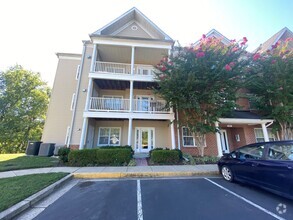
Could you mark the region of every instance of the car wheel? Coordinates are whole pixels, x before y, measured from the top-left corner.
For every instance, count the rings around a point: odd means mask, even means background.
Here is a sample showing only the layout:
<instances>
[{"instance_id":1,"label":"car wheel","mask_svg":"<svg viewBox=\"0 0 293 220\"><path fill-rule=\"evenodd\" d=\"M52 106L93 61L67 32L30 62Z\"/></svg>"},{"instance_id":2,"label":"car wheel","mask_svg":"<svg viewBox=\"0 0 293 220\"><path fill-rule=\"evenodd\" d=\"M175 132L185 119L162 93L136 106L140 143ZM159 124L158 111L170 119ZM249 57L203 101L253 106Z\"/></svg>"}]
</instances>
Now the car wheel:
<instances>
[{"instance_id":1,"label":"car wheel","mask_svg":"<svg viewBox=\"0 0 293 220\"><path fill-rule=\"evenodd\" d=\"M228 166L223 166L221 169L221 173L223 177L226 181L233 182L233 174L231 170Z\"/></svg>"}]
</instances>

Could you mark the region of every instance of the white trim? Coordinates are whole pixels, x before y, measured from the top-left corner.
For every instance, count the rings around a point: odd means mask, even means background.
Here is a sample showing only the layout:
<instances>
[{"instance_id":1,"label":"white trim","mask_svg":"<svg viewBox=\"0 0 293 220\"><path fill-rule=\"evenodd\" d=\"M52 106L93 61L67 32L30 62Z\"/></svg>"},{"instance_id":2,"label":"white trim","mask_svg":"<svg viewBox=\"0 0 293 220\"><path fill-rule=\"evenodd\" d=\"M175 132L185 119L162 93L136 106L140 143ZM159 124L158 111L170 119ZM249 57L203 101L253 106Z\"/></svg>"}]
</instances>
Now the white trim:
<instances>
[{"instance_id":1,"label":"white trim","mask_svg":"<svg viewBox=\"0 0 293 220\"><path fill-rule=\"evenodd\" d=\"M154 76L152 75L138 75L118 74L110 74L106 72L104 73L98 72L94 72L96 73L89 73L89 77L91 78L100 79L119 80L127 81L131 81L148 82L154 82L156 81Z\"/></svg>"},{"instance_id":2,"label":"white trim","mask_svg":"<svg viewBox=\"0 0 293 220\"><path fill-rule=\"evenodd\" d=\"M136 21L132 20L130 21L121 27L117 29L117 30L110 34L111 36L115 36L124 30L135 22Z\"/></svg>"},{"instance_id":3,"label":"white trim","mask_svg":"<svg viewBox=\"0 0 293 220\"><path fill-rule=\"evenodd\" d=\"M262 128L254 128L255 141L258 142L260 142L256 140L259 138L263 138L265 141L263 130ZM267 128L268 135L268 139L273 138L274 140L272 141L276 141L277 140L275 136L272 132L272 129L271 128ZM257 134L256 130L260 130L261 131L263 135L262 137L258 137ZM269 141L271 141L270 139ZM261 142L263 142L262 140Z\"/></svg>"},{"instance_id":4,"label":"white trim","mask_svg":"<svg viewBox=\"0 0 293 220\"><path fill-rule=\"evenodd\" d=\"M81 58L82 57L75 57L63 55L59 55L58 57L59 59L70 60L79 60L80 62Z\"/></svg>"},{"instance_id":5,"label":"white trim","mask_svg":"<svg viewBox=\"0 0 293 220\"><path fill-rule=\"evenodd\" d=\"M69 140L70 130L70 126L68 126L66 131L65 144L66 145L69 147Z\"/></svg>"},{"instance_id":6,"label":"white trim","mask_svg":"<svg viewBox=\"0 0 293 220\"><path fill-rule=\"evenodd\" d=\"M117 146L121 145L121 127L115 127L107 126L109 127L102 126L104 127L99 127L98 135L97 146L106 146L110 145L113 146ZM112 134L111 133L111 129L119 129L119 143L117 144L99 144L100 138L100 133L101 129L106 129L104 128L109 129L109 133L108 135ZM108 136L109 138L109 142L110 140L110 136Z\"/></svg>"},{"instance_id":7,"label":"white trim","mask_svg":"<svg viewBox=\"0 0 293 220\"><path fill-rule=\"evenodd\" d=\"M115 99L116 97L119 97L119 98L123 99L123 96L120 96L120 95L103 95L103 98L112 98L112 99ZM115 97L115 98L114 97Z\"/></svg>"},{"instance_id":8,"label":"white trim","mask_svg":"<svg viewBox=\"0 0 293 220\"><path fill-rule=\"evenodd\" d=\"M172 44L169 42L155 41L139 40L135 40L135 41L131 39L112 38L94 37L92 38L94 44L114 45L117 46L129 46L149 48L166 49L172 49Z\"/></svg>"},{"instance_id":9,"label":"white trim","mask_svg":"<svg viewBox=\"0 0 293 220\"><path fill-rule=\"evenodd\" d=\"M270 49L271 49L273 44L274 45L277 43L287 30L289 30L286 26L281 34L280 32L280 34L276 39L272 45L270 45Z\"/></svg>"},{"instance_id":10,"label":"white trim","mask_svg":"<svg viewBox=\"0 0 293 220\"><path fill-rule=\"evenodd\" d=\"M127 119L131 118L136 119L143 119L162 120L175 120L174 113L165 113L167 114L159 113L142 113L138 112L134 113L127 112L121 113L123 112L94 112L86 111L83 113L83 117L96 118L120 118Z\"/></svg>"},{"instance_id":11,"label":"white trim","mask_svg":"<svg viewBox=\"0 0 293 220\"><path fill-rule=\"evenodd\" d=\"M219 157L223 156L223 154L221 146L221 139L219 131L220 132L219 122L215 122L215 128L217 129L216 134L216 140L217 144L218 156Z\"/></svg>"},{"instance_id":12,"label":"white trim","mask_svg":"<svg viewBox=\"0 0 293 220\"><path fill-rule=\"evenodd\" d=\"M80 76L80 65L77 66L77 67L75 79L78 80Z\"/></svg>"},{"instance_id":13,"label":"white trim","mask_svg":"<svg viewBox=\"0 0 293 220\"><path fill-rule=\"evenodd\" d=\"M225 153L229 153L230 151L228 136L227 130L226 129L222 129L220 130L221 136L221 143L222 151ZM227 145L227 150L223 149L223 143L225 140L225 145ZM225 139L223 138L224 136L225 133Z\"/></svg>"},{"instance_id":14,"label":"white trim","mask_svg":"<svg viewBox=\"0 0 293 220\"><path fill-rule=\"evenodd\" d=\"M73 92L72 97L70 108L71 112L74 108L75 102L75 98L76 94L74 93Z\"/></svg>"},{"instance_id":15,"label":"white trim","mask_svg":"<svg viewBox=\"0 0 293 220\"><path fill-rule=\"evenodd\" d=\"M231 118L219 118L219 122L222 123L228 124L226 123L233 124L260 124L273 122L274 120L267 119L261 120L263 119L247 119Z\"/></svg>"}]
</instances>

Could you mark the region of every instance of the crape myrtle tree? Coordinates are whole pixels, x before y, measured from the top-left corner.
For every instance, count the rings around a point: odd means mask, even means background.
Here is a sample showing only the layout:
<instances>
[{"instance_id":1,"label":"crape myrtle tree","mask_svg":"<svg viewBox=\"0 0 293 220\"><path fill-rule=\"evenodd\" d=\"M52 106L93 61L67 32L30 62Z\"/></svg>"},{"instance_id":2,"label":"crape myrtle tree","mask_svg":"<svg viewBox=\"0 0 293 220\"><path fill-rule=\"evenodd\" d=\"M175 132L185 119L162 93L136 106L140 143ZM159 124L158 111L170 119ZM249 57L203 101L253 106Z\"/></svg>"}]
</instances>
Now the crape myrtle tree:
<instances>
[{"instance_id":1,"label":"crape myrtle tree","mask_svg":"<svg viewBox=\"0 0 293 220\"><path fill-rule=\"evenodd\" d=\"M40 140L46 114L47 106L48 106L50 90L46 83L41 80L39 73L32 72L24 69L20 65L15 65L5 72L0 72L0 153L7 153L24 152L25 149L29 140Z\"/></svg>"},{"instance_id":2,"label":"crape myrtle tree","mask_svg":"<svg viewBox=\"0 0 293 220\"><path fill-rule=\"evenodd\" d=\"M235 107L236 93L241 83L242 70L247 62L245 49L247 40L246 37L239 41L232 40L229 45L222 44L222 39L208 38L204 35L197 44L186 47L179 46L170 57L166 57L157 65L156 78L158 81L158 86L154 91L167 101L167 108L174 108L180 113L179 125L187 127L192 133L199 151L199 155L204 156L204 149L206 145L205 138L206 134L211 132L214 133L219 131L215 126L215 122L220 118L230 113Z\"/></svg>"},{"instance_id":3,"label":"crape myrtle tree","mask_svg":"<svg viewBox=\"0 0 293 220\"><path fill-rule=\"evenodd\" d=\"M265 117L275 119L274 128L275 131L279 131L280 137L283 140L293 139L293 49L293 38L289 38L284 42L278 42L274 45L272 45L272 49L261 53L258 51L252 55L250 64L247 69L246 81L247 87L251 92L250 97L255 105L256 109L260 111Z\"/></svg>"}]
</instances>

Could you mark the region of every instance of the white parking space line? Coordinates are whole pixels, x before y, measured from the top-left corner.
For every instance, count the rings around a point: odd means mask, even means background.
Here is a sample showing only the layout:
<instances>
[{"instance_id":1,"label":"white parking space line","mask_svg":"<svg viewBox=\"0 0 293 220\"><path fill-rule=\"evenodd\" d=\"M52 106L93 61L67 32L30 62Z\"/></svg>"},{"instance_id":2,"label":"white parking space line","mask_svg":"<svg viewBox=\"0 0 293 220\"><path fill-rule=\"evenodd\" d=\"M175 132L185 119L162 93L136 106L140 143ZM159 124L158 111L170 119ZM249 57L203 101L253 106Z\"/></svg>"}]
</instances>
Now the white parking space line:
<instances>
[{"instance_id":1,"label":"white parking space line","mask_svg":"<svg viewBox=\"0 0 293 220\"><path fill-rule=\"evenodd\" d=\"M142 204L141 189L140 180L137 180L137 214L138 220L143 220L143 215Z\"/></svg>"},{"instance_id":2,"label":"white parking space line","mask_svg":"<svg viewBox=\"0 0 293 220\"><path fill-rule=\"evenodd\" d=\"M207 178L203 178L206 180L222 189L231 194L242 200L258 209L266 213L279 220L285 220L285 219L266 209L245 198L224 187L211 180Z\"/></svg>"}]
</instances>

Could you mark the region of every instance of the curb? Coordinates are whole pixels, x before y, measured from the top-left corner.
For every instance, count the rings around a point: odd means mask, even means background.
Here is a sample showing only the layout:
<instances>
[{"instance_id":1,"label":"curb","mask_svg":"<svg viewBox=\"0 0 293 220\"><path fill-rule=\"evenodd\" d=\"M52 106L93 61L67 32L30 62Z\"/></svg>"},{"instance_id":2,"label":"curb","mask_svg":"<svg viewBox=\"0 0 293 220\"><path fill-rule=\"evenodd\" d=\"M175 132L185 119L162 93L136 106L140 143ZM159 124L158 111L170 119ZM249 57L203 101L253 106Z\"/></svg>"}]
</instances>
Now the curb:
<instances>
[{"instance_id":1,"label":"curb","mask_svg":"<svg viewBox=\"0 0 293 220\"><path fill-rule=\"evenodd\" d=\"M66 182L72 179L74 175L70 174L45 188L29 197L20 202L5 210L1 212L0 213L0 219L6 220L11 219L19 214L32 206L39 201L47 196L55 190L60 187Z\"/></svg>"},{"instance_id":2,"label":"curb","mask_svg":"<svg viewBox=\"0 0 293 220\"><path fill-rule=\"evenodd\" d=\"M191 171L189 172L127 172L118 172L98 173L73 173L73 178L87 179L96 178L105 179L110 178L108 179L123 178L145 178L166 177L186 177L195 176L210 175L214 176L215 175L219 175L219 171L211 171L203 172Z\"/></svg>"}]
</instances>

